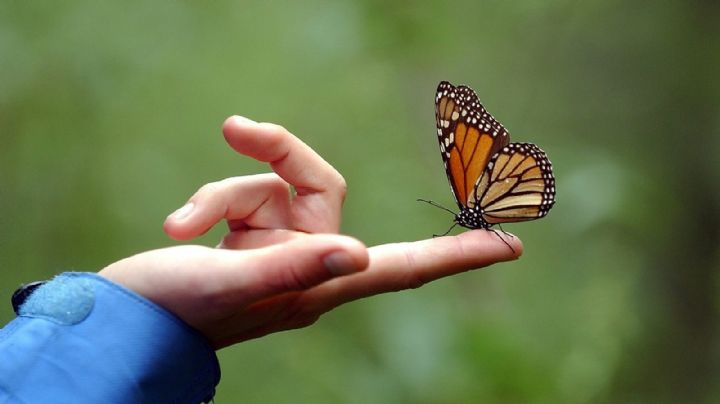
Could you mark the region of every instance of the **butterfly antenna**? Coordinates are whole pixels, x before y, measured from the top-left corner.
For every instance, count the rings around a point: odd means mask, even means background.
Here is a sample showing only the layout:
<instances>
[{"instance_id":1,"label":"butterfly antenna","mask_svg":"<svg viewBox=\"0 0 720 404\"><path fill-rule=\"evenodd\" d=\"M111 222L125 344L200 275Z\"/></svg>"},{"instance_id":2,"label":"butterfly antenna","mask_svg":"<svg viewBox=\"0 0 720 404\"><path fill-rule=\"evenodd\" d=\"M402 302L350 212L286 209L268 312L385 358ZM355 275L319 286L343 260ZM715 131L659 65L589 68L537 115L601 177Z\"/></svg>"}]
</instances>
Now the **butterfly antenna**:
<instances>
[{"instance_id":1,"label":"butterfly antenna","mask_svg":"<svg viewBox=\"0 0 720 404\"><path fill-rule=\"evenodd\" d=\"M420 198L416 201L424 202L429 204L435 207L439 208L448 212L454 215L456 215L456 213L445 207L433 201L429 200L421 199ZM448 232L444 233L447 234L447 233Z\"/></svg>"},{"instance_id":2,"label":"butterfly antenna","mask_svg":"<svg viewBox=\"0 0 720 404\"><path fill-rule=\"evenodd\" d=\"M435 207L439 208L448 212L455 216L457 216L457 214L449 209L431 200L427 200L419 198L417 201L424 202L429 204ZM445 236L450 233L450 231L457 225L456 221L446 232L440 235L436 234L433 234L433 238Z\"/></svg>"}]
</instances>

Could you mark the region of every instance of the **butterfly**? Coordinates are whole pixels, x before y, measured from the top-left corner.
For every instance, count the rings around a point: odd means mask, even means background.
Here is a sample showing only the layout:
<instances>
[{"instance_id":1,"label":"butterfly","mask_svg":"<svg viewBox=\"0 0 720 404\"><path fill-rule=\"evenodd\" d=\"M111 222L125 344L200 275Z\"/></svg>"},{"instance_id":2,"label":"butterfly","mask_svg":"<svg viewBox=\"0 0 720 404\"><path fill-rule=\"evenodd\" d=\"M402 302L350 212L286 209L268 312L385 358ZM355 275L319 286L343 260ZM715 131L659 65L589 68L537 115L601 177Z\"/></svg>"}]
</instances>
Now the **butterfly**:
<instances>
[{"instance_id":1,"label":"butterfly","mask_svg":"<svg viewBox=\"0 0 720 404\"><path fill-rule=\"evenodd\" d=\"M438 141L445 170L460 213L456 213L431 201L422 200L455 214L454 224L445 234L457 225L472 229L488 229L497 224L534 220L545 216L555 203L555 182L552 170L552 165L543 151L532 143L510 143L509 133L481 104L474 90L464 85L456 87L444 80L438 86L435 98L435 111Z\"/></svg>"}]
</instances>

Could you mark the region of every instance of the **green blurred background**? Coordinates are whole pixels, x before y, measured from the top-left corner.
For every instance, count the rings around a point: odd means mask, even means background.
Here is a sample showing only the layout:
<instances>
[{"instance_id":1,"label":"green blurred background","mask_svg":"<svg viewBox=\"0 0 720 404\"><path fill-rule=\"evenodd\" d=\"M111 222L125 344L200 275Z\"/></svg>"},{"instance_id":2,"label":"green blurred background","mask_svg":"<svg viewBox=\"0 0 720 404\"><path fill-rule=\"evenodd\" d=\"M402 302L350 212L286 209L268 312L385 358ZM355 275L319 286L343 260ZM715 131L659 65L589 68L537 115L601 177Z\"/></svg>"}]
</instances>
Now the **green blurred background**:
<instances>
[{"instance_id":1,"label":"green blurred background","mask_svg":"<svg viewBox=\"0 0 720 404\"><path fill-rule=\"evenodd\" d=\"M559 201L546 220L505 227L525 241L523 259L443 280L413 291L381 296L350 304L324 316L315 326L243 343L220 352L223 375L216 402L408 402L717 402L720 398L719 288L720 214L720 16L718 1L507 1L416 3L373 1L242 2L33 2L5 1L0 6L0 268L1 323L13 318L8 298L20 283L46 278L66 269L94 270L135 252L175 244L163 235L161 222L202 184L221 178L267 171L268 167L237 156L225 144L218 128L231 113L283 124L343 172L349 185L343 230L371 245L425 238L450 226L449 214L414 201L418 196L453 205L437 147L433 111L434 89L440 80L469 84L517 141L535 142L547 151L555 167ZM198 242L213 246L225 230L219 227Z\"/></svg>"}]
</instances>

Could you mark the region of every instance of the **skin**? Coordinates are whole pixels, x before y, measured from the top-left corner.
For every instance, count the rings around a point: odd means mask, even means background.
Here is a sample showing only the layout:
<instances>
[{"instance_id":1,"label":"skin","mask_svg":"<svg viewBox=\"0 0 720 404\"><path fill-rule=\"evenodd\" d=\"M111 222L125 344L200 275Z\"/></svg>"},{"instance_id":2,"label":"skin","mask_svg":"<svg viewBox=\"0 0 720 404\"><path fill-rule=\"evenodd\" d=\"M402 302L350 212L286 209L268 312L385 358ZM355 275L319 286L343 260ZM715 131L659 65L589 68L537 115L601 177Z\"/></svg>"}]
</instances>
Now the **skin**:
<instances>
[{"instance_id":1,"label":"skin","mask_svg":"<svg viewBox=\"0 0 720 404\"><path fill-rule=\"evenodd\" d=\"M240 154L269 164L273 173L229 178L203 186L189 199L188 203L169 216L164 223L164 231L175 240L190 240L201 235L221 221L227 222L229 230L217 248L194 245L185 245L144 252L116 262L101 270L99 274L138 293L165 308L205 335L215 349L280 331L310 326L323 314L345 303L378 294L416 288L437 279L500 262L516 259L522 254L522 244L518 238L505 236L513 251L497 235L485 230L471 230L459 235L367 247L359 240L339 234L342 204L346 193L346 183L340 174L308 146L281 126L258 122L234 115L226 120L222 130L227 143ZM289 184L296 192L291 194Z\"/></svg>"}]
</instances>

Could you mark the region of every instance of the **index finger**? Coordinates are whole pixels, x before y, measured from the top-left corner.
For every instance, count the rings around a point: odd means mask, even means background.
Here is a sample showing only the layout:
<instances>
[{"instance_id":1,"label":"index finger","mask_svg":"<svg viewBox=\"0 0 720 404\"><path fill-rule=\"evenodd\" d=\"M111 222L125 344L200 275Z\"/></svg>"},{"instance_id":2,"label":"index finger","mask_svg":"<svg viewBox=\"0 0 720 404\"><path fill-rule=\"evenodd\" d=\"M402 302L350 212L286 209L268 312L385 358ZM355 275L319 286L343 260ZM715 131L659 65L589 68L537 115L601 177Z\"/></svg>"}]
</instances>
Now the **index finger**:
<instances>
[{"instance_id":1,"label":"index finger","mask_svg":"<svg viewBox=\"0 0 720 404\"><path fill-rule=\"evenodd\" d=\"M259 123L240 116L234 116L227 119L223 126L223 133L228 144L241 154L270 164L272 168L278 175L295 188L297 196L293 203L292 214L296 230L308 232L338 232L340 223L341 209L346 191L346 185L344 177L311 148L281 126L269 123Z\"/></svg>"},{"instance_id":2,"label":"index finger","mask_svg":"<svg viewBox=\"0 0 720 404\"><path fill-rule=\"evenodd\" d=\"M502 234L484 230L473 230L454 236L449 236L411 242L386 244L370 248L370 265L364 272L328 282L315 288L304 295L307 310L321 313L348 302L377 294L416 288L435 280L472 269L484 267L495 263L517 259L522 254L523 248L521 241L515 236L502 236L512 249L499 238Z\"/></svg>"}]
</instances>

